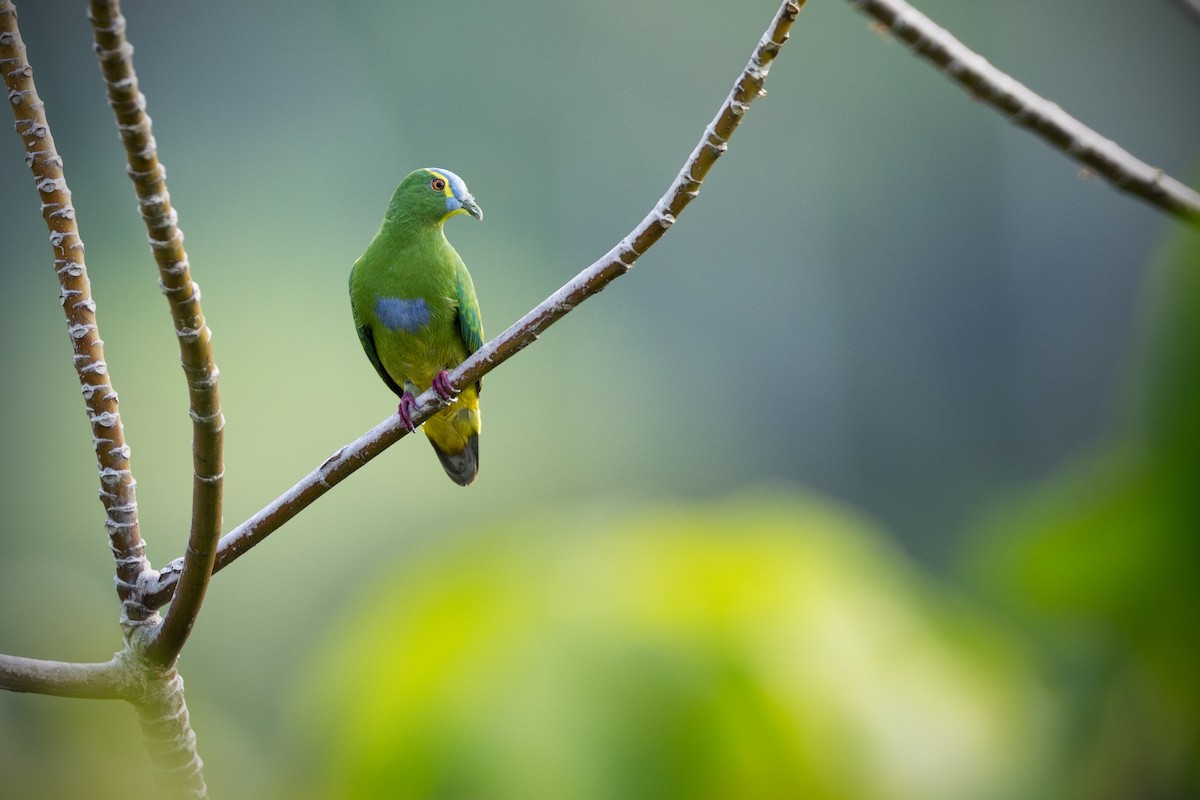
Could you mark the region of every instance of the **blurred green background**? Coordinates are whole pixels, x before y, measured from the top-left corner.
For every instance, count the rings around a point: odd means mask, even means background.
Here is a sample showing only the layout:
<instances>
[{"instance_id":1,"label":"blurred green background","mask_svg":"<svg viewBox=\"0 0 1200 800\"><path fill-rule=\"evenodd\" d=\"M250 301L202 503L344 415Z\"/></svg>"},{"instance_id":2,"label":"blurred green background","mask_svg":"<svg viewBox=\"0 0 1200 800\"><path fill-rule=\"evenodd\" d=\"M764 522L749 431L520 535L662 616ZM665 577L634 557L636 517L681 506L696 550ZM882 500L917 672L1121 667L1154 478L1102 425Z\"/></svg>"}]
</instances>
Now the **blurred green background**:
<instances>
[{"instance_id":1,"label":"blurred green background","mask_svg":"<svg viewBox=\"0 0 1200 800\"><path fill-rule=\"evenodd\" d=\"M605 798L1183 798L1200 796L1200 603L1195 586L1200 512L1200 235L1106 186L944 80L842 3L811 0L755 106L693 206L632 272L485 381L481 479L467 491L451 484L424 442L404 440L217 578L181 665L210 787L221 797ZM493 336L624 236L669 185L777 7L774 0L490 3L130 2L124 3L137 68L215 343L226 422L226 528L239 523L395 406L362 354L349 317L346 280L401 175L418 166L446 166L463 176L486 212L484 224L454 220L447 233L470 267ZM16 135L0 136L0 413L6 422L0 549L0 652L99 661L120 646L95 470L36 195ZM189 421L176 347L99 77L83 2L19 1L22 29L75 199L111 370L134 455L143 530L156 565L182 553L190 493ZM924 0L919 7L989 59L1146 160L1194 183L1200 144L1200 30L1172 2ZM0 796L109 796L145 763L132 712L120 705L0 694Z\"/></svg>"}]
</instances>

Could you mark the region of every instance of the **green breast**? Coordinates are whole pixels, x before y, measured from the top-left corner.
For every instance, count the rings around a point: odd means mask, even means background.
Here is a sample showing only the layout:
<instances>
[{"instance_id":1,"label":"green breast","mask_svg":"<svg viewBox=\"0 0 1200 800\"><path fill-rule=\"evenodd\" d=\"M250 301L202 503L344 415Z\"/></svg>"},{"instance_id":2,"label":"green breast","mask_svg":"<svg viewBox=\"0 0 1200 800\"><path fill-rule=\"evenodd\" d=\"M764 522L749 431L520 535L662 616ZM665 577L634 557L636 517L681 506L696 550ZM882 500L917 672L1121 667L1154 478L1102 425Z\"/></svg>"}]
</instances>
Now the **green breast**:
<instances>
[{"instance_id":1,"label":"green breast","mask_svg":"<svg viewBox=\"0 0 1200 800\"><path fill-rule=\"evenodd\" d=\"M419 388L427 387L439 370L455 365L468 354L458 326L455 270L458 258L438 226L403 236L381 229L351 273L351 296L357 326L369 326L378 359L389 375L399 384L412 384Z\"/></svg>"}]
</instances>

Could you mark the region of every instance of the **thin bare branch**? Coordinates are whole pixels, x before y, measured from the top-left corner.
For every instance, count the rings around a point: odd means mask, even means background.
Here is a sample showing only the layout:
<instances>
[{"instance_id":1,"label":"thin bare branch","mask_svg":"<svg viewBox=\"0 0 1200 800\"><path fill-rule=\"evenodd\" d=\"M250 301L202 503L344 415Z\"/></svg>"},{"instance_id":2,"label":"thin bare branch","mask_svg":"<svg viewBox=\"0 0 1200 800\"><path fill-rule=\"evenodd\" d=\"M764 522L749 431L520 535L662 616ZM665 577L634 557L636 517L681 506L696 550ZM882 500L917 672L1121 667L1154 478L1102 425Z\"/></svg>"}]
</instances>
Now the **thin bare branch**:
<instances>
[{"instance_id":1,"label":"thin bare branch","mask_svg":"<svg viewBox=\"0 0 1200 800\"><path fill-rule=\"evenodd\" d=\"M157 624L159 615L139 604L138 577L149 567L139 529L136 499L136 482L131 473L130 448L126 445L116 392L110 381L84 257L84 249L63 168L35 83L18 26L16 10L10 0L0 0L0 67L16 121L16 128L26 148L26 162L32 171L50 241L76 369L91 426L100 479L100 497L106 512L106 527L115 562L117 591L122 605L122 623L127 635L135 628Z\"/></svg>"},{"instance_id":2,"label":"thin bare branch","mask_svg":"<svg viewBox=\"0 0 1200 800\"><path fill-rule=\"evenodd\" d=\"M1189 15L1194 22L1200 23L1200 0L1175 0L1177 5L1186 13Z\"/></svg>"},{"instance_id":3,"label":"thin bare branch","mask_svg":"<svg viewBox=\"0 0 1200 800\"><path fill-rule=\"evenodd\" d=\"M754 99L764 94L763 85L770 67L786 40L805 0L786 0L778 11L730 93L666 193L633 231L604 255L449 373L453 386L465 386L475 382L536 340L548 327L632 268L635 261L657 242L699 192L701 184L718 157L726 151L728 141ZM268 536L323 494L405 435L398 416L393 415L336 453L289 490L220 540L215 569L220 570ZM149 587L143 602L156 608L170 601L182 565L179 558L161 570L157 582ZM440 399L428 389L417 398L412 419L419 424L440 407Z\"/></svg>"},{"instance_id":4,"label":"thin bare branch","mask_svg":"<svg viewBox=\"0 0 1200 800\"><path fill-rule=\"evenodd\" d=\"M124 663L118 657L104 663L73 663L33 659L0 654L0 689L65 697L93 699L129 699L132 695Z\"/></svg>"},{"instance_id":5,"label":"thin bare branch","mask_svg":"<svg viewBox=\"0 0 1200 800\"><path fill-rule=\"evenodd\" d=\"M174 663L197 618L213 568L216 543L220 533L223 478L223 419L217 390L218 372L213 356L210 332L201 309L199 287L193 282L183 240L165 182L165 171L159 161L149 118L132 63L133 48L125 38L125 22L117 0L91 0L89 16L94 30L95 46L128 162L127 170L133 182L160 275L160 285L170 307L188 386L193 433L193 462L194 470L191 526L178 593L146 652L150 660L163 665Z\"/></svg>"},{"instance_id":6,"label":"thin bare branch","mask_svg":"<svg viewBox=\"0 0 1200 800\"><path fill-rule=\"evenodd\" d=\"M1150 166L995 67L903 0L847 0L854 6L883 25L917 54L935 65L950 78L1021 126L1030 130L1056 148L1104 178L1119 190L1133 194L1191 224L1200 227L1200 194L1157 168Z\"/></svg>"}]
</instances>

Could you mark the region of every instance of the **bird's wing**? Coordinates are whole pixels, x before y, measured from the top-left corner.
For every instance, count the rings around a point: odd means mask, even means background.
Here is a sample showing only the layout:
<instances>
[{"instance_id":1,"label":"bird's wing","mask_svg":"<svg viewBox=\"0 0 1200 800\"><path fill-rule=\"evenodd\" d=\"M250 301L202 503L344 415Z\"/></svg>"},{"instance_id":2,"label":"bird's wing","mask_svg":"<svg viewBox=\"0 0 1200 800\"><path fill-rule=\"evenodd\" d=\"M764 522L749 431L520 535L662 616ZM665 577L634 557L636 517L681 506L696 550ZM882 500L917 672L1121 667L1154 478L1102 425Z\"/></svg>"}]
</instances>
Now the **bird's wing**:
<instances>
[{"instance_id":1,"label":"bird's wing","mask_svg":"<svg viewBox=\"0 0 1200 800\"><path fill-rule=\"evenodd\" d=\"M471 278L462 261L458 259L456 274L456 289L458 308L457 312L460 334L469 354L477 350L483 345L483 332L480 312L477 299Z\"/></svg>"},{"instance_id":2,"label":"bird's wing","mask_svg":"<svg viewBox=\"0 0 1200 800\"><path fill-rule=\"evenodd\" d=\"M355 306L352 299L352 307L358 335L363 348L368 358L386 385L398 396L403 396L404 391L388 373L384 367L379 357L370 323L366 321Z\"/></svg>"},{"instance_id":3,"label":"bird's wing","mask_svg":"<svg viewBox=\"0 0 1200 800\"><path fill-rule=\"evenodd\" d=\"M472 280L460 256L456 261L456 296L458 307L457 314L459 330L463 342L469 354L479 349L483 343L483 331L479 307ZM481 382L477 382L477 392L481 387Z\"/></svg>"}]
</instances>

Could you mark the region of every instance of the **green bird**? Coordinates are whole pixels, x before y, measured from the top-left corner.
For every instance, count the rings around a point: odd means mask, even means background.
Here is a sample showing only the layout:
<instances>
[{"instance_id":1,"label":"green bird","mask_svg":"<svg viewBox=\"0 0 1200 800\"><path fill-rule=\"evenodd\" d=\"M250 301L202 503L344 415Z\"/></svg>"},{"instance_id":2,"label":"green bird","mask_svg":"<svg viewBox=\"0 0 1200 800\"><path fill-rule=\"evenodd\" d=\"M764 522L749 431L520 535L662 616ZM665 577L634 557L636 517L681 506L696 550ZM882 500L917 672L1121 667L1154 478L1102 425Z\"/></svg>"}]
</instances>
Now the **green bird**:
<instances>
[{"instance_id":1,"label":"green bird","mask_svg":"<svg viewBox=\"0 0 1200 800\"><path fill-rule=\"evenodd\" d=\"M416 430L411 417L415 394L430 386L448 404L426 420L423 427L448 476L461 486L471 484L477 476L480 423L479 397L481 382L459 389L452 386L446 373L482 345L483 335L480 312L473 283L463 261L445 237L443 225L451 217L465 213L482 220L482 212L460 177L447 169L425 168L409 173L394 192L380 228L362 256L352 266L349 283L353 316L362 347L385 384L400 397L398 412L407 431Z\"/></svg>"}]
</instances>

